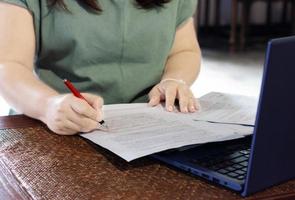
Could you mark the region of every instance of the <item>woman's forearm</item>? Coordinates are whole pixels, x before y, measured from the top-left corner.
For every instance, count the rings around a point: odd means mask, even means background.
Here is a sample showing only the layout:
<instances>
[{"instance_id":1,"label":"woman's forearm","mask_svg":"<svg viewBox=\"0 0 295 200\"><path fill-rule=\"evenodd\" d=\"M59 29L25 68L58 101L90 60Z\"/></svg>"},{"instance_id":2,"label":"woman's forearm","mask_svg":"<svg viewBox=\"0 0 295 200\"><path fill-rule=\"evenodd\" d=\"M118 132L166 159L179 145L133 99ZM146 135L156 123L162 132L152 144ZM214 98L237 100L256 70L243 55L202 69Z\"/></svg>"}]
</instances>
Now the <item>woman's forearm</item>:
<instances>
[{"instance_id":1,"label":"woman's forearm","mask_svg":"<svg viewBox=\"0 0 295 200\"><path fill-rule=\"evenodd\" d=\"M200 69L201 51L197 39L194 24L193 18L189 18L186 23L179 27L176 32L174 42L171 51L167 60L164 73L162 79L180 79L186 82L187 86L191 86L196 79L199 73Z\"/></svg>"},{"instance_id":2,"label":"woman's forearm","mask_svg":"<svg viewBox=\"0 0 295 200\"><path fill-rule=\"evenodd\" d=\"M169 78L178 79L185 81L187 85L191 86L196 79L200 71L200 66L201 54L199 49L195 49L197 50L187 51L183 51L170 56L167 61L165 71L163 75L162 80Z\"/></svg>"},{"instance_id":3,"label":"woman's forearm","mask_svg":"<svg viewBox=\"0 0 295 200\"><path fill-rule=\"evenodd\" d=\"M9 104L15 109L31 117L41 120L43 120L44 116L46 112L46 106L48 98L59 94L54 90L42 82L34 75L32 71L19 63L15 62L0 62L0 93Z\"/></svg>"}]
</instances>

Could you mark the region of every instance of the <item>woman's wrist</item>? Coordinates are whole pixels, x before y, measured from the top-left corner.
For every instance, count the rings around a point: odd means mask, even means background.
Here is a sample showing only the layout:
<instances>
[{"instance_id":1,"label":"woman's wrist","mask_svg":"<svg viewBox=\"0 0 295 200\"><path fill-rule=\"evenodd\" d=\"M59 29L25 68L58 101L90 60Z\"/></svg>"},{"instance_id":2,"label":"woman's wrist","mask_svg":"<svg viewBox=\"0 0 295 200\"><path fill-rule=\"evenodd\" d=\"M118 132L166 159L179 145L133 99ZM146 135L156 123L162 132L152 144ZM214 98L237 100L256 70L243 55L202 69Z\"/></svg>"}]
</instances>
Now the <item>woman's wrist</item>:
<instances>
[{"instance_id":1,"label":"woman's wrist","mask_svg":"<svg viewBox=\"0 0 295 200\"><path fill-rule=\"evenodd\" d=\"M161 80L160 83L161 84L162 84L168 81L172 81L182 84L187 85L187 84L183 79L169 78L165 78Z\"/></svg>"},{"instance_id":2,"label":"woman's wrist","mask_svg":"<svg viewBox=\"0 0 295 200\"><path fill-rule=\"evenodd\" d=\"M60 93L53 93L49 95L47 95L45 96L40 98L43 103L42 107L39 111L39 114L37 118L38 119L44 123L46 123L47 119L47 114L52 108L52 104L54 100L59 94Z\"/></svg>"}]
</instances>

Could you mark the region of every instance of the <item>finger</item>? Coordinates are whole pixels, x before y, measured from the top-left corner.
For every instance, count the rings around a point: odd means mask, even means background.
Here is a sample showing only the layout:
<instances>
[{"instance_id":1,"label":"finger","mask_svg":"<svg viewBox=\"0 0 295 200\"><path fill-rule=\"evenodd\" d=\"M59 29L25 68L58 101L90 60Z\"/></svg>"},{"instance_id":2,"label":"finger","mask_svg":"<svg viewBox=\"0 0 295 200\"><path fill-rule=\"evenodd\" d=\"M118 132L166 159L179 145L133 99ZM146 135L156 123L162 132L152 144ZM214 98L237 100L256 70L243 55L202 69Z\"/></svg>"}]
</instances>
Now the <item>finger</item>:
<instances>
[{"instance_id":1,"label":"finger","mask_svg":"<svg viewBox=\"0 0 295 200\"><path fill-rule=\"evenodd\" d=\"M167 88L166 88L165 92L166 108L169 112L171 112L175 109L172 108L174 108L174 104L177 92L177 89L173 87L169 87Z\"/></svg>"},{"instance_id":2,"label":"finger","mask_svg":"<svg viewBox=\"0 0 295 200\"><path fill-rule=\"evenodd\" d=\"M77 133L71 130L69 130L65 128L59 128L57 129L51 129L52 131L59 135L73 135Z\"/></svg>"},{"instance_id":3,"label":"finger","mask_svg":"<svg viewBox=\"0 0 295 200\"><path fill-rule=\"evenodd\" d=\"M161 95L156 95L158 96L153 96L150 100L148 104L150 105L148 106L158 106L156 105L160 104L161 99L160 96Z\"/></svg>"},{"instance_id":4,"label":"finger","mask_svg":"<svg viewBox=\"0 0 295 200\"><path fill-rule=\"evenodd\" d=\"M193 112L192 113L197 111L196 104L196 99L194 97L190 97L189 100L188 109L189 107L189 112Z\"/></svg>"},{"instance_id":5,"label":"finger","mask_svg":"<svg viewBox=\"0 0 295 200\"><path fill-rule=\"evenodd\" d=\"M63 123L65 123L64 125L65 129L69 130L73 133L77 133L81 131L80 125L77 124L70 120L67 120Z\"/></svg>"},{"instance_id":6,"label":"finger","mask_svg":"<svg viewBox=\"0 0 295 200\"><path fill-rule=\"evenodd\" d=\"M84 124L82 128L81 126L81 132L89 132L97 129L97 128L99 122L92 120L86 119L86 118L83 120Z\"/></svg>"},{"instance_id":7,"label":"finger","mask_svg":"<svg viewBox=\"0 0 295 200\"><path fill-rule=\"evenodd\" d=\"M71 129L69 129L65 127L66 128L61 129L58 134L61 135L74 135L78 133L78 132L75 131Z\"/></svg>"},{"instance_id":8,"label":"finger","mask_svg":"<svg viewBox=\"0 0 295 200\"><path fill-rule=\"evenodd\" d=\"M89 105L86 101L75 97L71 103L70 104L71 108L77 113L91 119L96 121L101 120L100 117L101 117L97 111Z\"/></svg>"},{"instance_id":9,"label":"finger","mask_svg":"<svg viewBox=\"0 0 295 200\"><path fill-rule=\"evenodd\" d=\"M150 105L148 106L155 106L159 104L161 100L161 92L156 88L154 88L149 94L149 98L150 100L148 104Z\"/></svg>"},{"instance_id":10,"label":"finger","mask_svg":"<svg viewBox=\"0 0 295 200\"><path fill-rule=\"evenodd\" d=\"M86 93L81 94L84 96L88 103L90 103L90 104L94 109L98 111L101 110L104 103L104 101L102 97L94 95L87 93Z\"/></svg>"},{"instance_id":11,"label":"finger","mask_svg":"<svg viewBox=\"0 0 295 200\"><path fill-rule=\"evenodd\" d=\"M96 121L88 118L82 117L80 125L80 132L89 132L95 130L97 127L99 122Z\"/></svg>"},{"instance_id":12,"label":"finger","mask_svg":"<svg viewBox=\"0 0 295 200\"><path fill-rule=\"evenodd\" d=\"M187 113L188 111L189 98L190 98L189 92L185 91L187 89L181 88L178 91L178 95L179 103L180 111L184 113Z\"/></svg>"},{"instance_id":13,"label":"finger","mask_svg":"<svg viewBox=\"0 0 295 200\"><path fill-rule=\"evenodd\" d=\"M95 120L88 118L83 115L81 115L72 110L69 114L67 119L73 123L78 126L79 133L80 132L88 132L92 130L96 129L98 122Z\"/></svg>"},{"instance_id":14,"label":"finger","mask_svg":"<svg viewBox=\"0 0 295 200\"><path fill-rule=\"evenodd\" d=\"M97 112L97 116L96 120L99 121L101 121L103 118L104 114L102 109L104 102L103 98L99 96L87 93L83 93L83 95L88 102Z\"/></svg>"},{"instance_id":15,"label":"finger","mask_svg":"<svg viewBox=\"0 0 295 200\"><path fill-rule=\"evenodd\" d=\"M104 103L103 98L102 98L99 96L94 95L90 94L86 94L85 96L86 100L88 98L92 99L90 101L92 102L92 106L96 111L97 112L97 116L96 120L99 121L100 121L104 118L104 114L102 108Z\"/></svg>"},{"instance_id":16,"label":"finger","mask_svg":"<svg viewBox=\"0 0 295 200\"><path fill-rule=\"evenodd\" d=\"M64 118L59 118L58 122L57 120L54 126L50 126L49 128L54 132L60 135L72 135L78 133L80 130L79 126L76 124L72 122L68 119L69 113L70 112L67 112L67 116L64 116Z\"/></svg>"}]
</instances>

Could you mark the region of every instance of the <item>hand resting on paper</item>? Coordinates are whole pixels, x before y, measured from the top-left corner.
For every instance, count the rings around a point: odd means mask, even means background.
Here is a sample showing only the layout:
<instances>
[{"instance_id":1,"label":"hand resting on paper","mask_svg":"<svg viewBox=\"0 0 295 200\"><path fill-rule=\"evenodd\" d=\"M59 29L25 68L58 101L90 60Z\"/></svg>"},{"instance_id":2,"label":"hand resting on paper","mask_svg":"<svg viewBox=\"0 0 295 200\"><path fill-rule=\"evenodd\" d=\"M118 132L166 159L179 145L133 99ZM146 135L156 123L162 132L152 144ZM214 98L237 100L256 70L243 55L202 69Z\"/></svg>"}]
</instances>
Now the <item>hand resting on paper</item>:
<instances>
[{"instance_id":1,"label":"hand resting on paper","mask_svg":"<svg viewBox=\"0 0 295 200\"><path fill-rule=\"evenodd\" d=\"M165 101L165 106L167 111L172 112L174 109L174 105L176 100L178 100L179 104L179 109L181 113L195 112L200 109L200 105L198 101L194 96L191 90L188 85L184 82L180 80L172 79L167 79L165 80L160 82L160 83L153 87L149 94L149 100L150 98L149 104L150 106L154 106L159 105L161 101Z\"/></svg>"}]
</instances>

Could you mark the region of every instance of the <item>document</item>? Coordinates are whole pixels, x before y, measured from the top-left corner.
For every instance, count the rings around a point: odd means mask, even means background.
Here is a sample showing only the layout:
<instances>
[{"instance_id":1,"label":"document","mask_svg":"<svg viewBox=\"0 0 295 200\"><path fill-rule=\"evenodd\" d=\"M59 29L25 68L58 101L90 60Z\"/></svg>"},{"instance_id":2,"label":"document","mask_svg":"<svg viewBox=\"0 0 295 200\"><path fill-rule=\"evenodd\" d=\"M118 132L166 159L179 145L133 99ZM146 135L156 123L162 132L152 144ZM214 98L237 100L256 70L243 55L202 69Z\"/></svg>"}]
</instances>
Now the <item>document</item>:
<instances>
[{"instance_id":1,"label":"document","mask_svg":"<svg viewBox=\"0 0 295 200\"><path fill-rule=\"evenodd\" d=\"M256 114L258 102L258 98L239 95L235 95L215 92L212 92L206 95L205 95L200 98L200 103L202 107L201 112L195 113L194 115L196 120L216 122L222 123L252 125L254 125L255 121Z\"/></svg>"},{"instance_id":2,"label":"document","mask_svg":"<svg viewBox=\"0 0 295 200\"><path fill-rule=\"evenodd\" d=\"M202 111L198 113L190 114L185 114L178 112L169 112L165 111L164 106L160 105L156 107L150 107L146 104L128 104L106 105L104 109L105 115L105 120L110 128L109 132L105 132L97 130L90 133L81 134L81 136L113 152L127 161L131 161L138 158L158 152L190 145L229 140L243 137L253 133L253 127L248 125L239 125L238 117L244 113L244 106L241 107L239 103L230 106L232 99L223 97L221 99L220 93L212 93L201 98L201 104L204 103ZM249 116L242 116L242 124L247 124L253 121ZM220 112L223 103L228 107L225 110L228 114ZM220 99L231 100L226 103L214 102ZM240 98L244 97L239 97L239 102L245 102ZM239 112L233 108L240 109ZM215 108L217 113L213 114ZM215 119L219 123L214 123ZM232 95L222 94L226 96ZM212 114L205 114L207 112ZM220 115L221 119L218 118Z\"/></svg>"}]
</instances>

